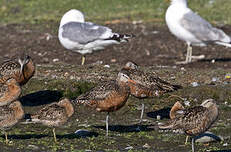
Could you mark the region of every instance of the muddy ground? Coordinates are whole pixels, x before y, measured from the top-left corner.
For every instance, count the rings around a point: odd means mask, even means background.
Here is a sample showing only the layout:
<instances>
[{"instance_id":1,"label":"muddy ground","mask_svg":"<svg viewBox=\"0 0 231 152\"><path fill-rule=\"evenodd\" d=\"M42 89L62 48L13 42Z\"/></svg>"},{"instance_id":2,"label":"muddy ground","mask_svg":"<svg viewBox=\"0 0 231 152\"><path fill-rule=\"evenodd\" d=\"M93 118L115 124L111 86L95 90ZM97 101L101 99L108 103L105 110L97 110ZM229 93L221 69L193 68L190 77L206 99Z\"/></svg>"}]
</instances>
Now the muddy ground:
<instances>
[{"instance_id":1,"label":"muddy ground","mask_svg":"<svg viewBox=\"0 0 231 152\"><path fill-rule=\"evenodd\" d=\"M58 142L56 145L53 141L51 128L39 125L31 124L27 125L23 124L19 124L12 129L9 133L9 137L11 141L9 145L4 144L4 135L0 139L0 151L72 151L76 150L87 151L153 151L164 152L169 151L182 152L191 150L190 142L186 145L184 145L185 136L168 132L161 132L153 128L157 123L168 120L168 113L171 106L178 100L182 102L189 101L191 106L199 105L203 99L212 98L216 99L220 110L220 114L219 118L210 130L215 134L223 137L223 141L206 144L196 143L196 149L200 151L226 151L231 150L231 89L230 80L224 77L231 72L231 49L221 46L193 47L193 55L199 55L204 54L206 59L186 65L176 65L175 62L185 59L186 45L181 41L172 36L165 26L158 26L150 24L109 24L108 26L119 32L126 33L132 33L137 36L128 43L109 47L102 51L87 55L86 66L79 66L81 59L80 55L64 49L60 44L57 38L57 29L58 25L54 23L49 23L49 26L43 25L0 25L0 61L10 58L15 58L22 53L29 54L34 60L37 66L36 74L23 88L23 93L20 99L25 109L26 113L32 113L47 104L56 101L63 97L67 97L72 99L85 92L101 81L115 78L122 65L129 60L134 61L141 66L144 71L156 71L160 77L172 83L183 85L184 89L171 93L165 95L159 98L148 99L144 99L145 107L144 123L137 124L140 113L141 101L131 96L126 105L120 110L111 114L110 120L109 137L105 137L105 113L98 113L88 107L80 106L75 106L75 114L71 119L66 126L57 129ZM84 138L74 134L77 129L85 129L91 132ZM228 33L231 33L231 26L223 26L222 29ZM157 120L157 115L161 115L161 120ZM105 63L111 67L104 67ZM192 83L197 85L193 88ZM214 63L210 62L215 59Z\"/></svg>"}]
</instances>

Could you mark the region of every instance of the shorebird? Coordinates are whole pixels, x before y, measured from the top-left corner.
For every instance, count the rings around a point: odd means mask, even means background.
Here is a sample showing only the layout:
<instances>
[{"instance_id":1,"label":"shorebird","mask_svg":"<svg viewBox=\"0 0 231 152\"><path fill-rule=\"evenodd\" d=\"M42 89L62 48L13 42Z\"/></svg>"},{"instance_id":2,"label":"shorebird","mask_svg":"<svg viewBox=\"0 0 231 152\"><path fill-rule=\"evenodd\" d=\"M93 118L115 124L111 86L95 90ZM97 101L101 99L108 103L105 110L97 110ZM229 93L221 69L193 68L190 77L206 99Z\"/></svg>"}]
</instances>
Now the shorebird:
<instances>
[{"instance_id":1,"label":"shorebird","mask_svg":"<svg viewBox=\"0 0 231 152\"><path fill-rule=\"evenodd\" d=\"M23 56L22 60L20 57L17 61L11 60L9 60L5 62L0 65L0 83L4 83L7 80L11 78L14 78L19 84L21 86L27 83L30 78L34 75L35 71L35 66L30 56Z\"/></svg>"},{"instance_id":2,"label":"shorebird","mask_svg":"<svg viewBox=\"0 0 231 152\"><path fill-rule=\"evenodd\" d=\"M214 100L212 99L208 99L204 101L203 102L200 106L196 106L191 108L182 110L183 113L178 115L173 119L169 120L170 121L165 124L161 125L159 125L159 129L163 129L182 130L187 135L192 136L192 152L194 152L195 151L194 146L194 138L199 135L203 133L208 130L218 117L218 108Z\"/></svg>"},{"instance_id":3,"label":"shorebird","mask_svg":"<svg viewBox=\"0 0 231 152\"><path fill-rule=\"evenodd\" d=\"M14 101L15 100L17 100L20 95L22 90L21 89L21 88L18 83L17 83L15 79L11 78L12 79L8 79L5 83L0 83L0 106L6 105Z\"/></svg>"},{"instance_id":4,"label":"shorebird","mask_svg":"<svg viewBox=\"0 0 231 152\"><path fill-rule=\"evenodd\" d=\"M125 66L121 69L120 73L126 73L132 81L129 81L128 84L129 85L131 94L136 97L140 99L142 99L150 97L157 97L164 94L165 93L174 91L183 87L179 86L180 85L173 85L159 78L156 73L152 72L151 73L145 72L139 69L138 65L136 63L132 62L128 61ZM140 119L140 122L142 122L142 120L144 109L144 105L142 102L142 107Z\"/></svg>"},{"instance_id":5,"label":"shorebird","mask_svg":"<svg viewBox=\"0 0 231 152\"><path fill-rule=\"evenodd\" d=\"M125 105L126 102L130 94L129 88L127 85L128 80L129 82L129 78L126 74L120 73L119 72L117 79L115 80L107 81L103 82L90 90L90 91L76 98L74 102L78 104L82 104L87 105L95 109L99 112L107 112L106 121L106 136L108 136L108 128L109 112L117 111L118 110Z\"/></svg>"},{"instance_id":6,"label":"shorebird","mask_svg":"<svg viewBox=\"0 0 231 152\"><path fill-rule=\"evenodd\" d=\"M215 44L222 45L227 47L231 47L231 40L230 36L226 35L222 30L214 27L208 22L197 14L192 11L187 5L187 0L171 0L171 3L166 12L166 16L165 17L167 25L171 33L181 40L185 41L187 44L187 51L186 60L182 62L177 62L180 64L186 64L191 62L192 58L199 59L204 58L204 56L192 56L192 45L202 46L206 46L208 44Z\"/></svg>"},{"instance_id":7,"label":"shorebird","mask_svg":"<svg viewBox=\"0 0 231 152\"><path fill-rule=\"evenodd\" d=\"M94 51L104 49L106 46L114 44L119 44L122 42L126 42L134 35L125 34L121 34L112 32L112 29L108 28L108 27L95 24L91 22L85 22L84 16L83 13L78 10L74 9L71 9L63 15L63 16L60 23L58 35L59 40L63 47L74 52L79 52L82 56L82 66L85 62L85 55Z\"/></svg>"},{"instance_id":8,"label":"shorebird","mask_svg":"<svg viewBox=\"0 0 231 152\"><path fill-rule=\"evenodd\" d=\"M54 141L57 142L55 130L55 127L58 127L63 126L74 113L74 108L71 102L66 98L58 102L50 104L46 106L39 111L34 114L31 114L31 122L40 123L44 125L49 127L53 127L53 133Z\"/></svg>"},{"instance_id":9,"label":"shorebird","mask_svg":"<svg viewBox=\"0 0 231 152\"><path fill-rule=\"evenodd\" d=\"M8 143L7 130L8 130L15 125L22 119L24 115L24 111L20 102L19 101L15 101L13 102L8 105L0 106L0 129L5 132L5 141L7 145Z\"/></svg>"}]
</instances>

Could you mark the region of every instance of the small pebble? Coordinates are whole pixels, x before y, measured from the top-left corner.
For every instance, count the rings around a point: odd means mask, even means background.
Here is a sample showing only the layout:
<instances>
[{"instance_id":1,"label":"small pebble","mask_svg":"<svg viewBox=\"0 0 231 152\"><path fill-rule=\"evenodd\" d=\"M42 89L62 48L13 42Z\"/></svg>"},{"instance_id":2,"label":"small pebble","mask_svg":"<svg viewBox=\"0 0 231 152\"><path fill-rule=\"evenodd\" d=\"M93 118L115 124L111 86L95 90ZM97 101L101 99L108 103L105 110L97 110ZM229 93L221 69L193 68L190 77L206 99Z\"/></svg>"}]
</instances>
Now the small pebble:
<instances>
[{"instance_id":1,"label":"small pebble","mask_svg":"<svg viewBox=\"0 0 231 152\"><path fill-rule=\"evenodd\" d=\"M186 106L190 106L190 101L186 100L185 102L184 100L184 105Z\"/></svg>"},{"instance_id":2,"label":"small pebble","mask_svg":"<svg viewBox=\"0 0 231 152\"><path fill-rule=\"evenodd\" d=\"M214 58L211 62L211 63L215 63L215 59Z\"/></svg>"},{"instance_id":3,"label":"small pebble","mask_svg":"<svg viewBox=\"0 0 231 152\"><path fill-rule=\"evenodd\" d=\"M105 68L110 68L110 65L104 65Z\"/></svg>"},{"instance_id":4,"label":"small pebble","mask_svg":"<svg viewBox=\"0 0 231 152\"><path fill-rule=\"evenodd\" d=\"M145 143L143 146L143 148L150 148L151 146L149 144Z\"/></svg>"},{"instance_id":5,"label":"small pebble","mask_svg":"<svg viewBox=\"0 0 231 152\"><path fill-rule=\"evenodd\" d=\"M58 62L59 60L60 59L57 58L53 59L53 62Z\"/></svg>"},{"instance_id":6,"label":"small pebble","mask_svg":"<svg viewBox=\"0 0 231 152\"><path fill-rule=\"evenodd\" d=\"M193 82L191 83L193 87L196 87L200 85L196 82Z\"/></svg>"},{"instance_id":7,"label":"small pebble","mask_svg":"<svg viewBox=\"0 0 231 152\"><path fill-rule=\"evenodd\" d=\"M157 115L157 120L160 120L161 118L161 116L159 115Z\"/></svg>"},{"instance_id":8,"label":"small pebble","mask_svg":"<svg viewBox=\"0 0 231 152\"><path fill-rule=\"evenodd\" d=\"M129 146L125 148L125 150L129 150L134 148L131 146Z\"/></svg>"}]
</instances>

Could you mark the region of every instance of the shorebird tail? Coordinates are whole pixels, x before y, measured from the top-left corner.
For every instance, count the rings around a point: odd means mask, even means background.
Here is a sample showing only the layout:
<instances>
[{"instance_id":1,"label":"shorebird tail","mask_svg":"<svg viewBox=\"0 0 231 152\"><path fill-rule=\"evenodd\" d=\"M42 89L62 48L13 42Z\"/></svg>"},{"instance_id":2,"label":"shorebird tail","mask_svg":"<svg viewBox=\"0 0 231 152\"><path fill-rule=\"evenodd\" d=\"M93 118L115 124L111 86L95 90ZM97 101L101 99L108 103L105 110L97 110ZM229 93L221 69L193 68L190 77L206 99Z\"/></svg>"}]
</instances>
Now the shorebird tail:
<instances>
[{"instance_id":1,"label":"shorebird tail","mask_svg":"<svg viewBox=\"0 0 231 152\"><path fill-rule=\"evenodd\" d=\"M123 34L113 33L113 35L109 38L106 40L114 40L120 42L128 42L128 39L135 37L135 35L129 34Z\"/></svg>"},{"instance_id":2,"label":"shorebird tail","mask_svg":"<svg viewBox=\"0 0 231 152\"><path fill-rule=\"evenodd\" d=\"M215 44L222 45L228 47L230 47L231 49L231 43L227 43L218 41L214 43L217 43Z\"/></svg>"}]
</instances>

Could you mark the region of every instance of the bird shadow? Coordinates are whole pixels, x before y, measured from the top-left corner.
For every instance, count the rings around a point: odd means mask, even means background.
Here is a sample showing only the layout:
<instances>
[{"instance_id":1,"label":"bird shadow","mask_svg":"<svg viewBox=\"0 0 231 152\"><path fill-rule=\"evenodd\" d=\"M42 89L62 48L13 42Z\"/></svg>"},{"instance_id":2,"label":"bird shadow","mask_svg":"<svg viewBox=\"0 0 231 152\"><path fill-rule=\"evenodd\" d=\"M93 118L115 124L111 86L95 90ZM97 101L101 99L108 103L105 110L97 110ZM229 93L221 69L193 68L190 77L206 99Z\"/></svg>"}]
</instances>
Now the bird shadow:
<instances>
[{"instance_id":1,"label":"bird shadow","mask_svg":"<svg viewBox=\"0 0 231 152\"><path fill-rule=\"evenodd\" d=\"M202 134L195 137L195 140L197 140L203 137L210 137L214 139L216 141L221 141L222 139L220 137L210 133L206 132Z\"/></svg>"},{"instance_id":2,"label":"bird shadow","mask_svg":"<svg viewBox=\"0 0 231 152\"><path fill-rule=\"evenodd\" d=\"M29 94L28 94L24 96L19 99L23 106L37 106L51 103L57 101L61 98L63 97L62 93L58 91L48 90L43 90L41 91L36 92Z\"/></svg>"},{"instance_id":3,"label":"bird shadow","mask_svg":"<svg viewBox=\"0 0 231 152\"><path fill-rule=\"evenodd\" d=\"M147 117L154 118L156 119L158 115L159 116L160 116L161 119L167 118L165 119L170 119L169 115L171 108L165 108L155 111L153 111L146 113Z\"/></svg>"},{"instance_id":4,"label":"bird shadow","mask_svg":"<svg viewBox=\"0 0 231 152\"><path fill-rule=\"evenodd\" d=\"M212 152L231 152L231 149L227 149L229 150L221 150L209 151Z\"/></svg>"},{"instance_id":5,"label":"bird shadow","mask_svg":"<svg viewBox=\"0 0 231 152\"><path fill-rule=\"evenodd\" d=\"M136 124L132 125L109 125L109 126L108 130L111 131L122 133L136 132L145 131L153 131L154 129L149 127L153 126L151 125L147 125ZM92 126L98 129L102 129L106 130L106 126Z\"/></svg>"},{"instance_id":6,"label":"bird shadow","mask_svg":"<svg viewBox=\"0 0 231 152\"><path fill-rule=\"evenodd\" d=\"M97 137L99 134L95 132L88 132L84 134L68 133L70 134L60 135L56 135L57 138L62 139L73 139L78 138L76 139L85 138Z\"/></svg>"},{"instance_id":7,"label":"bird shadow","mask_svg":"<svg viewBox=\"0 0 231 152\"><path fill-rule=\"evenodd\" d=\"M230 62L231 60L231 58L215 58L211 59L202 59L197 61L200 62L212 62L214 60L217 62Z\"/></svg>"},{"instance_id":8,"label":"bird shadow","mask_svg":"<svg viewBox=\"0 0 231 152\"><path fill-rule=\"evenodd\" d=\"M39 139L43 138L48 136L48 135L34 134L27 134L25 135L8 135L8 138L11 139L33 139L31 138ZM5 139L5 135L1 135L1 137Z\"/></svg>"}]
</instances>

